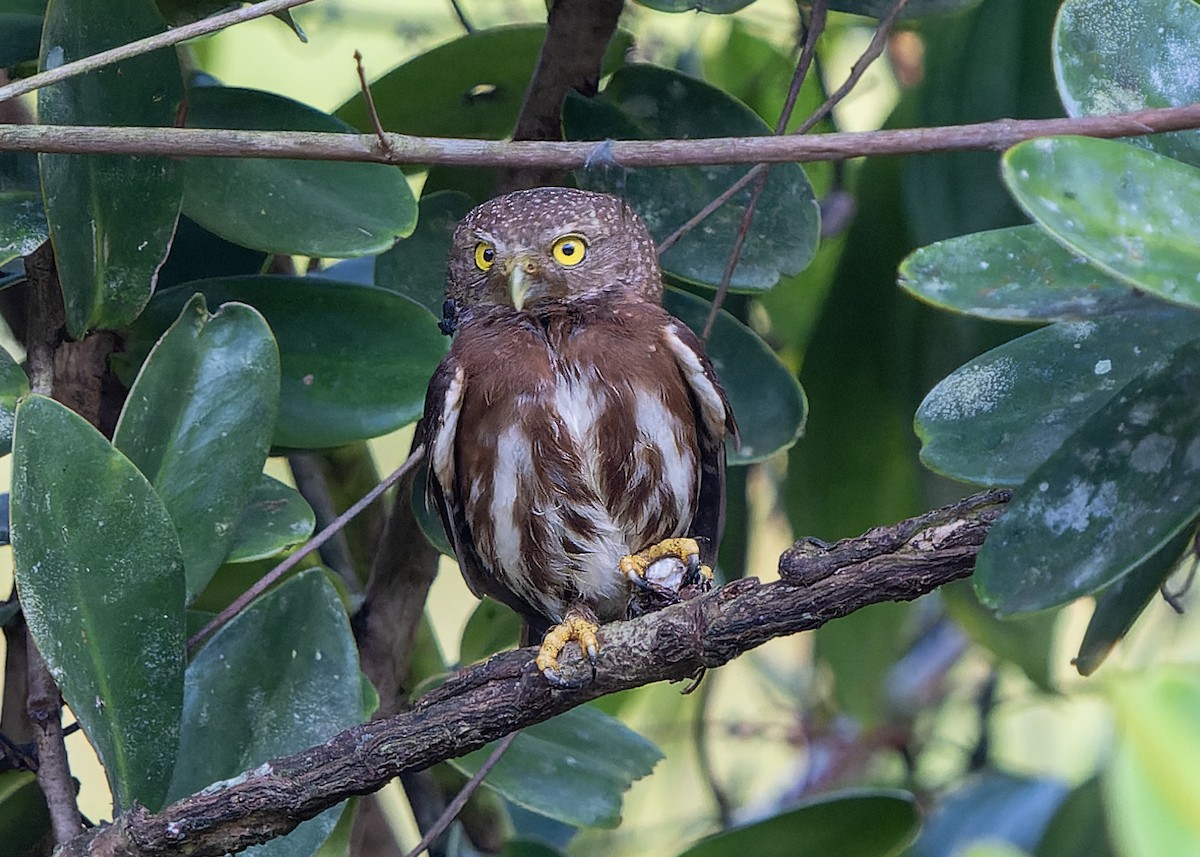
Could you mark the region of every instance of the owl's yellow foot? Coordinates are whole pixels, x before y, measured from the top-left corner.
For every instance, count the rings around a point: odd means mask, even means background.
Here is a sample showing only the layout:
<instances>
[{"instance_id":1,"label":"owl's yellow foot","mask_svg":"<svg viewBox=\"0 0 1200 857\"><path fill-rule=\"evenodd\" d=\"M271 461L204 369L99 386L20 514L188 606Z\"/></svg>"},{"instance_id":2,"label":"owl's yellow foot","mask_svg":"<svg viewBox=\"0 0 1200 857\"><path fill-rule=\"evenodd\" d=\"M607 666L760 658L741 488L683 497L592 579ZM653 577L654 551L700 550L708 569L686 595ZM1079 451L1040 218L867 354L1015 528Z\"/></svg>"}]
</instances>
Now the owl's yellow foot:
<instances>
[{"instance_id":1,"label":"owl's yellow foot","mask_svg":"<svg viewBox=\"0 0 1200 857\"><path fill-rule=\"evenodd\" d=\"M701 564L699 546L695 539L687 538L670 538L662 541L638 553L623 557L619 564L621 572L636 586L643 589L653 589L660 595L662 590L672 591L677 594L686 587L701 584L701 589L707 589L713 578L713 572L709 566ZM659 561L676 559L678 563L661 563Z\"/></svg>"},{"instance_id":2,"label":"owl's yellow foot","mask_svg":"<svg viewBox=\"0 0 1200 857\"><path fill-rule=\"evenodd\" d=\"M550 683L560 688L578 688L580 684L566 681L561 677L557 658L569 642L576 641L590 662L594 676L599 645L597 633L599 627L595 617L585 608L578 605L569 608L562 622L552 627L544 637L536 659L536 666Z\"/></svg>"}]
</instances>

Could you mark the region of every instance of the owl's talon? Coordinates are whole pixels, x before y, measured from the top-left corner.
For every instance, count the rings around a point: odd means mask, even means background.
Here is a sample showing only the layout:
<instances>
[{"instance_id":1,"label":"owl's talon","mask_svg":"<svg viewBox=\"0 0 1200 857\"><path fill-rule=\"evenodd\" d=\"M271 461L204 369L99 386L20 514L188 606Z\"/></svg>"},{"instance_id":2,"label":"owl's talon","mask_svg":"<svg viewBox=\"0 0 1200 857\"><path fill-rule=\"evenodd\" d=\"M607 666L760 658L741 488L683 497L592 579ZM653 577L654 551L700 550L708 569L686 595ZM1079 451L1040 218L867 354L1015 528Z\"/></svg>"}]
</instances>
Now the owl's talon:
<instances>
[{"instance_id":1,"label":"owl's talon","mask_svg":"<svg viewBox=\"0 0 1200 857\"><path fill-rule=\"evenodd\" d=\"M670 538L653 545L638 553L625 556L620 560L619 568L631 583L644 589L648 588L646 574L651 565L663 558L677 558L688 568L690 578L694 569L697 573L704 566L700 566L700 552L697 540L690 538ZM711 580L711 570L708 575Z\"/></svg>"},{"instance_id":2,"label":"owl's talon","mask_svg":"<svg viewBox=\"0 0 1200 857\"><path fill-rule=\"evenodd\" d=\"M595 676L599 645L597 634L598 625L594 617L588 614L583 608L571 607L562 622L552 627L544 637L535 662L538 670L542 673L550 684L563 689L577 689L583 685L579 682L570 682L562 678L559 670L558 657L570 641L577 641L582 653L590 663L593 680Z\"/></svg>"}]
</instances>

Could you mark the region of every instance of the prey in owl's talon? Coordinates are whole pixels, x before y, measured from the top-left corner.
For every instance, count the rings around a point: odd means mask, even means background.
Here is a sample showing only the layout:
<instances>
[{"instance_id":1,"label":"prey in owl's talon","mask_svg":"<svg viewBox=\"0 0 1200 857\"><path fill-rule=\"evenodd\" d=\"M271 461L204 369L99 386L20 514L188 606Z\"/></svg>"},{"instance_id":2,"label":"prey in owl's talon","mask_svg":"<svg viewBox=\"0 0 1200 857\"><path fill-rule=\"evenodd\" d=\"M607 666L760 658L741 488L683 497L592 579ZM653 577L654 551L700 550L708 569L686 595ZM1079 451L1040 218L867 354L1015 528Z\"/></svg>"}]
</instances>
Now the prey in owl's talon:
<instances>
[{"instance_id":1,"label":"prey in owl's talon","mask_svg":"<svg viewBox=\"0 0 1200 857\"><path fill-rule=\"evenodd\" d=\"M667 558L676 558L690 569L695 565L699 565L700 550L696 540L689 538L669 538L655 544L638 553L625 556L620 561L619 566L622 573L636 586L646 581L648 569L659 560Z\"/></svg>"},{"instance_id":2,"label":"prey in owl's talon","mask_svg":"<svg viewBox=\"0 0 1200 857\"><path fill-rule=\"evenodd\" d=\"M562 622L552 627L544 637L535 662L538 669L545 677L550 684L563 689L577 689L582 683L565 681L559 671L558 657L570 641L578 642L580 649L591 665L593 680L595 676L599 645L597 633L599 627L595 617L588 614L583 608L571 607Z\"/></svg>"}]
</instances>

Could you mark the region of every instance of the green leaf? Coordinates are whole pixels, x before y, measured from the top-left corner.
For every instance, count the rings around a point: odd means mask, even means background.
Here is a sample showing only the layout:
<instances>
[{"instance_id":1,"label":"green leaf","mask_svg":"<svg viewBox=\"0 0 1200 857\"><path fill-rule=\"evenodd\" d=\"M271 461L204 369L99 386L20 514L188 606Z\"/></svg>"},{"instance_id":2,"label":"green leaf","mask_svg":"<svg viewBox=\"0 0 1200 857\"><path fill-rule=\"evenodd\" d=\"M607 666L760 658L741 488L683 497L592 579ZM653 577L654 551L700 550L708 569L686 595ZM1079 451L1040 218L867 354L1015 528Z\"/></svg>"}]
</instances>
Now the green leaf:
<instances>
[{"instance_id":1,"label":"green leaf","mask_svg":"<svg viewBox=\"0 0 1200 857\"><path fill-rule=\"evenodd\" d=\"M1200 768L1200 736L1194 726L1200 719L1200 674L1194 666L1165 666L1130 673L1107 685L1113 697L1119 726L1116 752L1108 770L1106 788L1108 815L1118 852L1125 857L1155 857L1195 853L1196 844L1200 841L1200 817L1195 810L1200 804L1200 781L1193 773Z\"/></svg>"},{"instance_id":2,"label":"green leaf","mask_svg":"<svg viewBox=\"0 0 1200 857\"><path fill-rule=\"evenodd\" d=\"M1034 847L1067 793L1066 785L1056 780L1045 778L1029 778L988 770L968 780L940 799L936 808L928 817L918 840L905 857L954 857L963 853L973 843L1001 841L1029 851Z\"/></svg>"},{"instance_id":3,"label":"green leaf","mask_svg":"<svg viewBox=\"0 0 1200 857\"><path fill-rule=\"evenodd\" d=\"M489 598L483 598L468 619L461 638L459 660L462 665L470 664L484 659L497 652L514 647L519 643L522 622L517 613L506 606Z\"/></svg>"},{"instance_id":4,"label":"green leaf","mask_svg":"<svg viewBox=\"0 0 1200 857\"><path fill-rule=\"evenodd\" d=\"M47 803L33 772L23 771L0 771L0 840L5 843L6 852L15 856L32 854L34 847L50 830L51 825ZM0 14L0 26L3 18Z\"/></svg>"},{"instance_id":5,"label":"green leaf","mask_svg":"<svg viewBox=\"0 0 1200 857\"><path fill-rule=\"evenodd\" d=\"M1028 225L966 235L926 246L909 255L899 267L899 284L917 297L938 307L979 317L1007 321L1057 321L1109 315L1143 307L1155 303L1123 282L1090 265L1087 260L1067 251L1036 226Z\"/></svg>"},{"instance_id":6,"label":"green leaf","mask_svg":"<svg viewBox=\"0 0 1200 857\"><path fill-rule=\"evenodd\" d=\"M546 30L544 25L518 25L477 31L435 48L404 63L371 83L371 91L381 124L386 130L415 135L501 139L511 134L540 53ZM375 133L363 96L358 94L335 112L338 117L364 133ZM618 30L608 47L601 67L601 76L609 74L618 66L632 43L632 37Z\"/></svg>"},{"instance_id":7,"label":"green leaf","mask_svg":"<svg viewBox=\"0 0 1200 857\"><path fill-rule=\"evenodd\" d=\"M1025 616L1003 619L998 618L982 605L968 582L960 581L941 587L939 592L948 612L973 641L983 646L998 658L1016 664L1039 689L1047 693L1054 693L1054 686L1050 657L1058 613L1047 611Z\"/></svg>"},{"instance_id":8,"label":"green leaf","mask_svg":"<svg viewBox=\"0 0 1200 857\"><path fill-rule=\"evenodd\" d=\"M275 253L341 257L377 253L390 247L395 237L410 234L417 220L416 202L401 170L386 165L303 160L267 159L193 158L187 162L183 209L187 216L217 235L244 246ZM189 89L187 127L259 130L284 130L353 133L354 129L332 116L281 96L249 89L201 86Z\"/></svg>"},{"instance_id":9,"label":"green leaf","mask_svg":"<svg viewBox=\"0 0 1200 857\"><path fill-rule=\"evenodd\" d=\"M378 257L375 264L375 284L404 295L429 310L435 318L442 318L445 292L446 272L452 234L459 221L474 207L474 202L466 195L453 190L423 195L420 201L417 227L409 237L396 243L392 248Z\"/></svg>"},{"instance_id":10,"label":"green leaf","mask_svg":"<svg viewBox=\"0 0 1200 857\"><path fill-rule=\"evenodd\" d=\"M523 730L483 783L514 803L554 819L578 826L615 827L619 823L621 796L634 781L648 775L663 754L651 742L594 708L582 706ZM450 762L464 773L474 774L493 751L493 744Z\"/></svg>"},{"instance_id":11,"label":"green leaf","mask_svg":"<svg viewBox=\"0 0 1200 857\"><path fill-rule=\"evenodd\" d=\"M1200 103L1200 78L1193 72L1200 60L1200 7L1192 0L1069 0L1062 5L1054 31L1053 55L1059 92L1069 116L1103 115ZM1162 154L1200 166L1200 132L1192 130L1150 135L1128 140Z\"/></svg>"},{"instance_id":12,"label":"green leaf","mask_svg":"<svg viewBox=\"0 0 1200 857\"><path fill-rule=\"evenodd\" d=\"M0 5L0 68L8 69L37 59L46 5L46 0L4 0Z\"/></svg>"},{"instance_id":13,"label":"green leaf","mask_svg":"<svg viewBox=\"0 0 1200 857\"><path fill-rule=\"evenodd\" d=\"M158 270L164 262L177 221L183 188L182 172L175 159L150 157L40 154L39 158L46 211L65 302L67 331L78 340L91 328L120 328L136 318L154 290ZM38 90L38 119L50 125L173 126L183 95L182 75L174 47L113 63L98 70ZM42 68L56 66L163 31L165 26L151 0L113 0L97 15L90 0L51 0L47 9L40 64Z\"/></svg>"},{"instance_id":14,"label":"green leaf","mask_svg":"<svg viewBox=\"0 0 1200 857\"><path fill-rule=\"evenodd\" d=\"M1099 779L1094 778L1087 781L1072 791L1061 804L1037 845L1035 857L1116 857L1108 837L1106 816L1102 802L1101 785Z\"/></svg>"},{"instance_id":15,"label":"green leaf","mask_svg":"<svg viewBox=\"0 0 1200 857\"><path fill-rule=\"evenodd\" d=\"M49 235L44 208L39 194L31 191L0 191L0 264L30 253L43 243Z\"/></svg>"},{"instance_id":16,"label":"green leaf","mask_svg":"<svg viewBox=\"0 0 1200 857\"><path fill-rule=\"evenodd\" d=\"M1200 512L1200 373L1200 342L1192 341L1137 376L1032 473L990 532L978 556L975 579L982 601L1004 614L1049 608L1095 591L1128 573L1179 533Z\"/></svg>"},{"instance_id":17,"label":"green leaf","mask_svg":"<svg viewBox=\"0 0 1200 857\"><path fill-rule=\"evenodd\" d=\"M249 562L275 556L309 538L315 529L315 517L311 508L297 490L265 474L261 473L249 499L238 520L228 547L227 563Z\"/></svg>"},{"instance_id":18,"label":"green leaf","mask_svg":"<svg viewBox=\"0 0 1200 857\"><path fill-rule=\"evenodd\" d=\"M184 570L177 535L163 503L139 470L81 417L51 399L35 395L24 399L17 411L13 462L12 529L16 579L28 626L58 685L104 765L119 813L138 802L154 811L163 804L178 745L184 669Z\"/></svg>"},{"instance_id":19,"label":"green leaf","mask_svg":"<svg viewBox=\"0 0 1200 857\"><path fill-rule=\"evenodd\" d=\"M570 95L564 106L564 126L569 140L694 138L767 135L770 129L751 109L715 87L672 70L645 65L627 66L616 72L601 95L591 99ZM737 291L755 291L772 288L783 275L802 271L813 258L819 235L819 212L813 190L803 170L796 163L772 166L730 286ZM597 166L574 173L580 187L623 195L645 220L656 241L661 241L746 173L744 166L681 167L628 171L619 166L608 168L600 157ZM683 279L715 287L720 283L751 192L748 186L660 257L664 271Z\"/></svg>"},{"instance_id":20,"label":"green leaf","mask_svg":"<svg viewBox=\"0 0 1200 857\"><path fill-rule=\"evenodd\" d=\"M4 348L0 348L0 455L8 454L12 447L13 427L18 400L29 392L29 382L24 370L18 365Z\"/></svg>"},{"instance_id":21,"label":"green leaf","mask_svg":"<svg viewBox=\"0 0 1200 857\"><path fill-rule=\"evenodd\" d=\"M669 13L696 11L718 14L731 14L751 4L755 0L637 0L638 4L660 11Z\"/></svg>"},{"instance_id":22,"label":"green leaf","mask_svg":"<svg viewBox=\"0 0 1200 857\"><path fill-rule=\"evenodd\" d=\"M189 601L202 590L226 555L236 527L266 461L278 408L280 378L279 355L268 323L250 306L228 303L210 316L203 295L195 295L150 353L130 391L114 435L114 445L132 460L156 488L175 524L183 552Z\"/></svg>"},{"instance_id":23,"label":"green leaf","mask_svg":"<svg viewBox=\"0 0 1200 857\"><path fill-rule=\"evenodd\" d=\"M967 363L937 384L926 397L916 412L915 429L922 442L921 459L929 468L959 480L986 485L1020 485L1081 426L1132 379L1162 359L1162 355L1200 337L1200 317L1193 312L1164 307L1160 310L1117 315L1094 322L1060 323L1026 334Z\"/></svg>"},{"instance_id":24,"label":"green leaf","mask_svg":"<svg viewBox=\"0 0 1200 857\"><path fill-rule=\"evenodd\" d=\"M751 824L722 832L701 841L682 852L681 857L726 857L733 854L751 854L759 857L878 857L897 855L911 841L919 826L919 814L911 796L899 791L862 789L828 794L782 814Z\"/></svg>"},{"instance_id":25,"label":"green leaf","mask_svg":"<svg viewBox=\"0 0 1200 857\"><path fill-rule=\"evenodd\" d=\"M335 590L319 569L298 574L259 599L220 630L201 649L187 669L179 758L169 792L175 800L278 757L313 746L361 721L361 688L357 653L347 618ZM252 854L300 857L312 854L328 836L342 811L340 805L301 825L290 834L253 850Z\"/></svg>"},{"instance_id":26,"label":"green leaf","mask_svg":"<svg viewBox=\"0 0 1200 857\"><path fill-rule=\"evenodd\" d=\"M282 373L280 407L273 442L276 447L313 448L335 446L384 434L417 419L422 413L427 382L449 346L429 313L409 300L388 290L317 278L266 276L212 279L187 283L159 293L129 334L121 369L128 374L194 293L202 292L211 306L235 300L255 307L266 319L278 342Z\"/></svg>"},{"instance_id":27,"label":"green leaf","mask_svg":"<svg viewBox=\"0 0 1200 857\"><path fill-rule=\"evenodd\" d=\"M729 464L737 465L760 461L793 445L803 431L807 408L803 390L792 373L757 335L726 312L720 311L706 347L706 351L725 390L739 427L741 442L740 450L729 449ZM712 304L701 298L673 289L667 289L664 295L664 304L669 312L700 335Z\"/></svg>"},{"instance_id":28,"label":"green leaf","mask_svg":"<svg viewBox=\"0 0 1200 857\"><path fill-rule=\"evenodd\" d=\"M1185 554L1191 556L1189 549L1196 534L1194 525L1183 529L1177 535L1097 596L1095 609L1081 642L1079 651L1073 662L1081 675L1088 676L1096 670L1119 641L1124 638L1135 622L1180 563Z\"/></svg>"},{"instance_id":29,"label":"green leaf","mask_svg":"<svg viewBox=\"0 0 1200 857\"><path fill-rule=\"evenodd\" d=\"M414 516L422 533L433 547L444 555L455 559L455 554L446 536L439 513L426 496L426 488L428 480L427 462L423 459L413 482L411 499Z\"/></svg>"},{"instance_id":30,"label":"green leaf","mask_svg":"<svg viewBox=\"0 0 1200 857\"><path fill-rule=\"evenodd\" d=\"M268 255L261 251L253 250L225 240L205 229L185 215L181 215L169 255L159 274L158 288L162 290L181 283L199 279L257 274L263 272L267 266Z\"/></svg>"},{"instance_id":31,"label":"green leaf","mask_svg":"<svg viewBox=\"0 0 1200 857\"><path fill-rule=\"evenodd\" d=\"M1053 137L1029 141L1010 148L1003 158L1003 177L1020 205L1060 243L1104 270L1140 288L1171 301L1200 306L1200 246L1195 237L1200 231L1200 169L1127 143L1079 137Z\"/></svg>"},{"instance_id":32,"label":"green leaf","mask_svg":"<svg viewBox=\"0 0 1200 857\"><path fill-rule=\"evenodd\" d=\"M981 1L979 0L911 0L901 17L906 18L947 13L966 8ZM828 7L832 10L878 18L886 16L895 4L895 0L830 0Z\"/></svg>"}]
</instances>

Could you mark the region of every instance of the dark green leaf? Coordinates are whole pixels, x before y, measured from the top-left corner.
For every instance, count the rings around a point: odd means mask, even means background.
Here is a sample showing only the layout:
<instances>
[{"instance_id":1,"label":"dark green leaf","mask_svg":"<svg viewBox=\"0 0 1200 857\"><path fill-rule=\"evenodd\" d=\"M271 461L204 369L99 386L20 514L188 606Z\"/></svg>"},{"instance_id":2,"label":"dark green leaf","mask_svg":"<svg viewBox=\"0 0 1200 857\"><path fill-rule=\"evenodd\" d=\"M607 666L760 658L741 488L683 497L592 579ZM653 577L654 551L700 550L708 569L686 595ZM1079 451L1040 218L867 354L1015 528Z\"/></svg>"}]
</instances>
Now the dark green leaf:
<instances>
[{"instance_id":1,"label":"dark green leaf","mask_svg":"<svg viewBox=\"0 0 1200 857\"><path fill-rule=\"evenodd\" d=\"M1037 845L1034 857L1116 857L1108 836L1100 779L1093 778L1074 789L1062 802Z\"/></svg>"},{"instance_id":2,"label":"dark green leaf","mask_svg":"<svg viewBox=\"0 0 1200 857\"><path fill-rule=\"evenodd\" d=\"M688 138L767 135L769 128L752 110L715 87L669 69L642 65L620 68L601 95L590 100L573 94L564 105L564 125L568 139L576 140ZM819 212L809 180L797 164L778 164L771 169L730 286L736 290L753 291L772 288L783 274L800 272L812 259L819 235ZM579 186L624 195L645 220L654 238L660 242L747 172L745 167L680 167L629 171L600 164L575 173ZM661 262L668 274L711 286L719 285L752 188L745 189L662 255Z\"/></svg>"},{"instance_id":3,"label":"dark green leaf","mask_svg":"<svg viewBox=\"0 0 1200 857\"><path fill-rule=\"evenodd\" d=\"M1179 565L1181 559L1189 549L1195 536L1195 526L1189 526L1098 595L1094 612L1085 632L1077 655L1073 662L1080 674L1086 676L1090 675L1098 668L1118 642L1128 633L1137 618L1150 603L1161 587Z\"/></svg>"},{"instance_id":4,"label":"dark green leaf","mask_svg":"<svg viewBox=\"0 0 1200 857\"><path fill-rule=\"evenodd\" d=\"M1121 577L1157 551L1195 518L1200 507L1200 352L1200 342L1194 340L1139 374L1031 474L990 532L978 556L975 580L983 602L1003 613L1024 612L1048 608L1095 591Z\"/></svg>"},{"instance_id":5,"label":"dark green leaf","mask_svg":"<svg viewBox=\"0 0 1200 857\"><path fill-rule=\"evenodd\" d=\"M226 240L205 229L186 216L181 215L169 255L159 274L158 286L160 290L185 282L200 279L257 274L265 270L268 256L264 252L247 248Z\"/></svg>"},{"instance_id":6,"label":"dark green leaf","mask_svg":"<svg viewBox=\"0 0 1200 857\"><path fill-rule=\"evenodd\" d=\"M153 292L158 271L166 257L179 212L183 185L182 171L174 158L43 154L39 156L45 205L65 302L67 330L76 339L92 328L119 328L135 319ZM183 94L182 75L174 47L120 61L38 90L38 119L46 124L79 125L168 126L174 124ZM53 0L48 4L40 64L42 68L56 66L163 31L165 26L151 0L111 0L98 15L89 0Z\"/></svg>"},{"instance_id":7,"label":"dark green leaf","mask_svg":"<svg viewBox=\"0 0 1200 857\"><path fill-rule=\"evenodd\" d=\"M0 264L30 253L46 240L48 233L45 212L40 195L32 191L0 192Z\"/></svg>"},{"instance_id":8,"label":"dark green leaf","mask_svg":"<svg viewBox=\"0 0 1200 857\"><path fill-rule=\"evenodd\" d=\"M1019 485L1132 378L1160 361L1162 354L1200 336L1200 316L1190 311L1165 308L1152 312L1129 313L1093 322L1060 323L1024 335L969 362L941 381L926 397L916 413L915 427L923 443L921 459L931 469L964 481L992 485Z\"/></svg>"},{"instance_id":9,"label":"dark green leaf","mask_svg":"<svg viewBox=\"0 0 1200 857\"><path fill-rule=\"evenodd\" d=\"M679 857L726 857L733 854L746 854L762 857L887 857L898 854L911 841L919 826L919 816L912 796L902 792L881 790L861 790L829 794L772 818L720 833L701 841L684 851Z\"/></svg>"},{"instance_id":10,"label":"dark green leaf","mask_svg":"<svg viewBox=\"0 0 1200 857\"><path fill-rule=\"evenodd\" d=\"M50 831L50 817L46 801L33 772L23 771L0 771L0 840L5 844L5 852L16 857L32 854L34 846ZM4 24L0 14L0 27Z\"/></svg>"},{"instance_id":11,"label":"dark green leaf","mask_svg":"<svg viewBox=\"0 0 1200 857\"><path fill-rule=\"evenodd\" d=\"M241 563L272 557L306 540L312 535L315 525L314 513L302 496L293 488L262 473L237 523L224 561L228 563Z\"/></svg>"},{"instance_id":12,"label":"dark green leaf","mask_svg":"<svg viewBox=\"0 0 1200 857\"><path fill-rule=\"evenodd\" d=\"M23 63L31 62L37 59L46 4L46 0L4 0L0 5L0 68L8 69Z\"/></svg>"},{"instance_id":13,"label":"dark green leaf","mask_svg":"<svg viewBox=\"0 0 1200 857\"><path fill-rule=\"evenodd\" d=\"M205 587L227 552L239 520L266 461L278 409L280 375L278 350L268 324L254 308L229 302L210 316L203 295L195 295L150 353L132 387L114 434L114 445L134 462L159 493L176 527L183 552L189 601Z\"/></svg>"},{"instance_id":14,"label":"dark green leaf","mask_svg":"<svg viewBox=\"0 0 1200 857\"><path fill-rule=\"evenodd\" d=\"M1027 850L1034 848L1067 793L1066 785L1056 780L1020 777L996 771L985 771L943 797L927 820L919 838L905 857L953 857L966 853L971 844L992 841L1006 842Z\"/></svg>"},{"instance_id":15,"label":"dark green leaf","mask_svg":"<svg viewBox=\"0 0 1200 857\"><path fill-rule=\"evenodd\" d=\"M427 382L449 345L426 310L389 290L316 278L266 276L212 279L187 283L159 293L130 333L122 367L126 372L136 366L193 293L202 292L211 306L231 301L245 302L259 310L268 322L279 346L282 374L280 408L273 444L278 447L315 448L339 445L384 434L417 419L422 412Z\"/></svg>"},{"instance_id":16,"label":"dark green leaf","mask_svg":"<svg viewBox=\"0 0 1200 857\"><path fill-rule=\"evenodd\" d=\"M511 134L544 40L546 28L540 25L519 25L478 31L449 42L408 61L371 83L371 90L380 121L386 130L416 135L503 139ZM335 115L366 134L375 132L361 93L339 108ZM609 74L619 65L633 41L629 34L618 32L608 46L600 74Z\"/></svg>"},{"instance_id":17,"label":"dark green leaf","mask_svg":"<svg viewBox=\"0 0 1200 857\"><path fill-rule=\"evenodd\" d=\"M1165 299L1200 306L1200 245L1194 237L1200 232L1200 169L1127 143L1080 137L1056 137L1027 141L1008 150L1003 159L1003 176L1020 205L1062 244L1108 272Z\"/></svg>"},{"instance_id":18,"label":"dark green leaf","mask_svg":"<svg viewBox=\"0 0 1200 857\"><path fill-rule=\"evenodd\" d=\"M1200 103L1200 78L1193 72L1200 60L1200 6L1190 0L1070 0L1062 5L1054 32L1054 59L1059 91L1068 113L1073 116L1102 115ZM1200 166L1200 132L1192 130L1151 135L1130 140L1162 154Z\"/></svg>"},{"instance_id":19,"label":"dark green leaf","mask_svg":"<svg viewBox=\"0 0 1200 857\"><path fill-rule=\"evenodd\" d=\"M422 195L417 227L410 237L396 243L392 249L379 256L375 264L375 284L404 295L427 309L438 319L442 316L445 288L447 264L453 230L474 204L470 197L455 190Z\"/></svg>"},{"instance_id":20,"label":"dark green leaf","mask_svg":"<svg viewBox=\"0 0 1200 857\"><path fill-rule=\"evenodd\" d=\"M266 159L192 158L187 163L183 210L188 216L213 233L244 246L275 253L289 253L316 256L358 256L390 248L395 237L410 234L416 222L416 202L401 171L385 165L296 160ZM213 86L189 89L187 127L259 130L287 130L353 133L354 129L334 117L285 97L254 90Z\"/></svg>"},{"instance_id":21,"label":"dark green leaf","mask_svg":"<svg viewBox=\"0 0 1200 857\"><path fill-rule=\"evenodd\" d=\"M564 857L564 853L548 845L539 842L527 840L510 840L505 843L498 857Z\"/></svg>"},{"instance_id":22,"label":"dark green leaf","mask_svg":"<svg viewBox=\"0 0 1200 857\"><path fill-rule=\"evenodd\" d=\"M895 0L830 0L829 9L877 18L881 18L887 15L895 4ZM911 0L902 16L906 18L945 13L965 8L981 1L979 0Z\"/></svg>"},{"instance_id":23,"label":"dark green leaf","mask_svg":"<svg viewBox=\"0 0 1200 857\"><path fill-rule=\"evenodd\" d=\"M29 392L29 382L25 372L12 358L4 348L0 348L0 456L11 451L14 419L19 399Z\"/></svg>"},{"instance_id":24,"label":"dark green leaf","mask_svg":"<svg viewBox=\"0 0 1200 857\"><path fill-rule=\"evenodd\" d=\"M1154 301L1063 248L1036 226L1028 225L972 234L942 241L917 250L901 263L899 284L914 295L938 307L990 319L1012 321L1042 321L1073 320L1113 314L1143 307Z\"/></svg>"},{"instance_id":25,"label":"dark green leaf","mask_svg":"<svg viewBox=\"0 0 1200 857\"><path fill-rule=\"evenodd\" d=\"M210 784L250 770L272 758L308 748L361 721L360 671L354 641L338 595L319 569L302 572L271 591L217 632L197 655L187 669L179 759L169 793L174 800L193 793ZM312 854L331 832L341 812L340 805L305 823L288 835L256 849L254 854L299 857Z\"/></svg>"},{"instance_id":26,"label":"dark green leaf","mask_svg":"<svg viewBox=\"0 0 1200 857\"><path fill-rule=\"evenodd\" d=\"M512 609L489 598L481 600L469 618L464 629L460 645L460 663L464 665L482 660L497 652L516 646L519 642L522 620Z\"/></svg>"},{"instance_id":27,"label":"dark green leaf","mask_svg":"<svg viewBox=\"0 0 1200 857\"><path fill-rule=\"evenodd\" d=\"M749 5L755 0L637 0L638 4L664 12L679 12L698 11L719 14L731 14Z\"/></svg>"},{"instance_id":28,"label":"dark green leaf","mask_svg":"<svg viewBox=\"0 0 1200 857\"><path fill-rule=\"evenodd\" d=\"M412 503L414 516L422 532L430 543L442 554L454 558L455 554L446 536L439 513L427 499L426 495L427 475L427 462L422 461L412 486Z\"/></svg>"},{"instance_id":29,"label":"dark green leaf","mask_svg":"<svg viewBox=\"0 0 1200 857\"><path fill-rule=\"evenodd\" d=\"M12 527L15 572L25 617L35 640L63 694L104 765L119 813L136 801L155 811L163 803L178 745L184 662L184 570L177 535L162 501L137 468L81 417L51 399L32 395L22 402L17 413L13 460Z\"/></svg>"},{"instance_id":30,"label":"dark green leaf","mask_svg":"<svg viewBox=\"0 0 1200 857\"><path fill-rule=\"evenodd\" d=\"M706 351L725 390L739 427L741 442L740 450L729 449L729 463L735 465L759 461L793 445L803 430L807 408L803 391L792 373L757 335L723 310L718 316L706 347ZM669 312L700 335L711 306L707 300L669 288L664 295L664 303Z\"/></svg>"},{"instance_id":31,"label":"dark green leaf","mask_svg":"<svg viewBox=\"0 0 1200 857\"><path fill-rule=\"evenodd\" d=\"M596 709L584 706L569 711L523 731L485 780L485 784L513 802L555 819L579 826L614 827L619 823L621 796L634 781L648 775L662 755L652 743ZM493 744L451 762L454 766L469 774L474 773L490 755Z\"/></svg>"},{"instance_id":32,"label":"dark green leaf","mask_svg":"<svg viewBox=\"0 0 1200 857\"><path fill-rule=\"evenodd\" d=\"M1057 612L1048 611L1030 615L1005 619L998 618L981 604L969 583L962 581L940 588L939 592L948 612L973 641L983 646L999 659L1015 663L1038 688L1048 693L1054 692L1050 654L1053 650L1054 630L1058 616Z\"/></svg>"}]
</instances>

